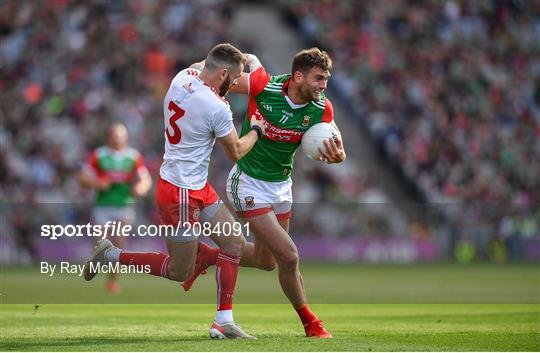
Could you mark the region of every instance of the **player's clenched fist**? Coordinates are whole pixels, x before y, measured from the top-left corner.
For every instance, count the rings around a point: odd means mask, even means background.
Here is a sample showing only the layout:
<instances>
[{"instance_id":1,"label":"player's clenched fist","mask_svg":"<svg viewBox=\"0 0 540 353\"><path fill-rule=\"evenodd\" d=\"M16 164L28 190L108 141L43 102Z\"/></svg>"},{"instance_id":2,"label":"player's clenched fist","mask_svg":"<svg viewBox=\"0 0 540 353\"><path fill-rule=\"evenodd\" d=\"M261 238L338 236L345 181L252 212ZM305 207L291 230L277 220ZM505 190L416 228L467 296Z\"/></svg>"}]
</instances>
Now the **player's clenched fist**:
<instances>
[{"instance_id":1,"label":"player's clenched fist","mask_svg":"<svg viewBox=\"0 0 540 353\"><path fill-rule=\"evenodd\" d=\"M264 136L265 128L265 122L261 115L252 114L250 118L250 124L251 128L255 128L253 127L258 126L261 130L261 131Z\"/></svg>"}]
</instances>

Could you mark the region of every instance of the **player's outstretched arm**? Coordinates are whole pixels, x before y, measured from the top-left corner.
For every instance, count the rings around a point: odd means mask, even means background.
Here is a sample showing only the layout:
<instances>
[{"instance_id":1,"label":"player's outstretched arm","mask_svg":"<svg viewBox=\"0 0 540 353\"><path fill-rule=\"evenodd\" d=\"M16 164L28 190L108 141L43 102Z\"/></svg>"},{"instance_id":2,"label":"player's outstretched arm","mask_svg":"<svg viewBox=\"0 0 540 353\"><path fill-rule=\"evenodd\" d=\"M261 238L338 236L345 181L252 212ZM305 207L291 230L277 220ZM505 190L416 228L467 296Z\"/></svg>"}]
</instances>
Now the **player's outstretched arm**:
<instances>
[{"instance_id":1,"label":"player's outstretched arm","mask_svg":"<svg viewBox=\"0 0 540 353\"><path fill-rule=\"evenodd\" d=\"M236 162L245 156L255 144L259 138L261 138L264 133L265 129L264 123L262 119L256 119L253 115L250 122L252 130L241 138L239 138L235 129L233 128L229 134L219 139L227 156L234 162Z\"/></svg>"},{"instance_id":2,"label":"player's outstretched arm","mask_svg":"<svg viewBox=\"0 0 540 353\"><path fill-rule=\"evenodd\" d=\"M230 92L235 93L245 94L249 94L249 73L244 72L241 77L237 80L237 84L235 86L231 87ZM262 66L261 61L255 55L251 54L244 54L247 60L247 65L252 73L253 72Z\"/></svg>"}]
</instances>

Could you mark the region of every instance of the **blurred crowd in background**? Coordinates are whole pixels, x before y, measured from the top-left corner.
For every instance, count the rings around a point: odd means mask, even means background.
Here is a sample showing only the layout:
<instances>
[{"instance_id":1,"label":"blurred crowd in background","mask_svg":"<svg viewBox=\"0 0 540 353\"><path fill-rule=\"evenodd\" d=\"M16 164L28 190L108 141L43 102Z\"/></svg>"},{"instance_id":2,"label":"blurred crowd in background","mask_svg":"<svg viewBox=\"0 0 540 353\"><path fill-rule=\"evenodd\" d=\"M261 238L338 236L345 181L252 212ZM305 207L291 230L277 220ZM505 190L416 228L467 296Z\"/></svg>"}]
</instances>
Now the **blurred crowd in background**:
<instances>
[{"instance_id":1,"label":"blurred crowd in background","mask_svg":"<svg viewBox=\"0 0 540 353\"><path fill-rule=\"evenodd\" d=\"M227 40L231 5L221 2L109 1L86 2L55 0L51 1L3 1L0 5L0 66L2 73L0 84L2 95L0 110L2 117L0 165L1 195L3 206L2 236L11 235L16 243L33 251L31 245L39 231L39 224L87 223L93 194L78 187L78 173L93 149L106 143L105 130L114 122L122 122L128 127L130 144L141 152L154 179L158 173L163 153L163 122L162 101L171 80L176 72L203 58L210 47ZM140 222L157 222L157 215L153 203L153 197L141 201Z\"/></svg>"},{"instance_id":2,"label":"blurred crowd in background","mask_svg":"<svg viewBox=\"0 0 540 353\"><path fill-rule=\"evenodd\" d=\"M121 121L128 126L131 144L142 152L153 175L159 167L163 151L162 100L174 73L196 61L200 61L210 47L227 39L230 5L211 2L186 2L176 4L159 1L97 1L91 2L51 1L28 2L8 1L2 3L0 20L2 84L2 199L11 201L62 202L82 201L75 173L86 159L91 149L105 143L105 130L113 121Z\"/></svg>"},{"instance_id":3,"label":"blurred crowd in background","mask_svg":"<svg viewBox=\"0 0 540 353\"><path fill-rule=\"evenodd\" d=\"M458 236L484 245L494 239L504 241L537 238L540 233L540 3L532 1L431 1L414 2L384 1L360 1L284 2L301 29L311 39L328 49L334 60L335 74L331 80L357 112L355 116L363 126L367 127L390 161L398 166L403 175L412 182L429 205L437 208L455 224Z\"/></svg>"},{"instance_id":4,"label":"blurred crowd in background","mask_svg":"<svg viewBox=\"0 0 540 353\"><path fill-rule=\"evenodd\" d=\"M350 115L370 130L374 139L431 205L438 207L451 224L459 225L458 237L483 242L538 237L540 213L540 27L538 3L526 1L409 2L385 1L295 1L281 4L297 19L301 30L331 52L334 62L332 82L357 113ZM3 1L0 5L0 95L0 175L2 206L2 236L11 235L15 243L32 251L32 240L43 223L87 223L92 194L79 188L77 174L92 149L105 143L105 129L116 120L128 125L131 145L141 151L155 181L163 153L162 100L174 73L203 58L214 44L230 40L229 26L237 2L98 1L82 2L56 0L52 1ZM357 171L353 160L352 169L300 168L301 176L317 187L294 192L298 201L311 204L326 202L328 206L322 213L335 212L333 225L309 210L298 210L296 221L305 234L335 237L370 233L388 235L398 227L375 210L376 206L357 205L363 200L388 201L372 187L375 182ZM213 155L210 178L221 196L231 164L220 151ZM398 236L427 238L440 231L425 223L410 223ZM151 197L141 202L139 213L149 222L158 223L158 216ZM244 116L246 99L230 97L237 124ZM257 53L256 43L235 41L235 45L247 52ZM350 217L371 212L374 217Z\"/></svg>"}]
</instances>

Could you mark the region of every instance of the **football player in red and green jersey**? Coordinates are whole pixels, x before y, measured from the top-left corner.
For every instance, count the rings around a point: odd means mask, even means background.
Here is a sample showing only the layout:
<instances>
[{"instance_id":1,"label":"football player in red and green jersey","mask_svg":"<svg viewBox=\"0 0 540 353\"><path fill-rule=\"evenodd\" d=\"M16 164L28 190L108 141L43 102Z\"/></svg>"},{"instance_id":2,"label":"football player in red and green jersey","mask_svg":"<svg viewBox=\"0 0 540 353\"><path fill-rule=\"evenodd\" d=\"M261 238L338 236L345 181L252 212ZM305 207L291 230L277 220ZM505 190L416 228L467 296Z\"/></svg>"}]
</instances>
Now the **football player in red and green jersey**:
<instances>
[{"instance_id":1,"label":"football player in red and green jersey","mask_svg":"<svg viewBox=\"0 0 540 353\"><path fill-rule=\"evenodd\" d=\"M279 274L279 280L283 290L298 313L307 336L326 338L332 337L315 314L309 309L302 277L299 271L299 260L297 248L288 233L292 202L291 177L296 150L300 145L303 134L314 124L326 122L334 125L332 104L324 94L332 67L332 62L327 53L316 48L300 51L294 58L291 74L272 76L268 74L255 56L249 54L250 75L244 75L232 92L249 94L248 116L263 120L265 125L265 133L248 154L238 161L231 171L227 183L227 194L239 217L250 224L250 230L256 235L254 244L247 244L239 265L267 270L273 270L277 263ZM328 163L341 163L346 157L341 138L325 140L326 150L320 150L322 160ZM200 249L196 271L183 285L188 291L196 277L214 263L216 250L207 247ZM249 122L247 118L242 128L241 136L249 132Z\"/></svg>"},{"instance_id":2,"label":"football player in red and green jersey","mask_svg":"<svg viewBox=\"0 0 540 353\"><path fill-rule=\"evenodd\" d=\"M135 211L133 207L134 197L144 197L151 188L152 182L148 169L145 167L143 158L140 152L128 146L128 134L126 126L117 122L111 126L107 133L107 145L98 148L92 152L89 159L80 174L80 182L83 187L96 189L97 193L94 207L92 211L92 222L96 224L105 224L109 221L115 221L130 224L134 222L135 216ZM111 292L118 292L119 288L116 278L116 274L111 273L106 288ZM124 246L124 237L112 237L112 241L119 246Z\"/></svg>"}]
</instances>

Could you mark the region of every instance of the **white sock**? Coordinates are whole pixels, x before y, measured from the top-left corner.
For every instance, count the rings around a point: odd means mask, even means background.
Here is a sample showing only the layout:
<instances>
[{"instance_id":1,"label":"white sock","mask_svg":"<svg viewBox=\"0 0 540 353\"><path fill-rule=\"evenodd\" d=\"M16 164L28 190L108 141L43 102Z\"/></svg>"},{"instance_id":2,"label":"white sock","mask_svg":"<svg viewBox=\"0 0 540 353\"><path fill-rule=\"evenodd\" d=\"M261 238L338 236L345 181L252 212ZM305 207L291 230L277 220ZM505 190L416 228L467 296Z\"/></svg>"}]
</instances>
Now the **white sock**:
<instances>
[{"instance_id":1,"label":"white sock","mask_svg":"<svg viewBox=\"0 0 540 353\"><path fill-rule=\"evenodd\" d=\"M233 319L233 311L231 310L222 310L216 312L215 320L218 324L222 324L235 321Z\"/></svg>"},{"instance_id":2,"label":"white sock","mask_svg":"<svg viewBox=\"0 0 540 353\"><path fill-rule=\"evenodd\" d=\"M113 263L117 263L119 262L119 258L121 251L121 249L116 247L112 247L112 248L108 250L105 252L105 256L106 260Z\"/></svg>"}]
</instances>

